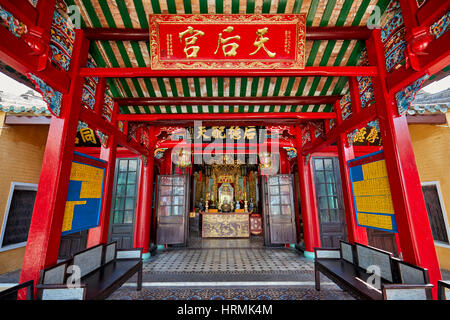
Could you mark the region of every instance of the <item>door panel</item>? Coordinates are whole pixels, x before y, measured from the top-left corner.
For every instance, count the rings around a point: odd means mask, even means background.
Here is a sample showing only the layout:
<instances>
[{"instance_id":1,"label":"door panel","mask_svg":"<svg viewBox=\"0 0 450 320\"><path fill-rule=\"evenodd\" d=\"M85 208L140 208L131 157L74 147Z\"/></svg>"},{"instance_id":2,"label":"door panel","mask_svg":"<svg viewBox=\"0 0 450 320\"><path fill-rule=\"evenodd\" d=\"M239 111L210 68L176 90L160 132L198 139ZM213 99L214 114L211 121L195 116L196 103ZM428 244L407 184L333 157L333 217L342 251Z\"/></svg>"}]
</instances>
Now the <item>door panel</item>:
<instances>
[{"instance_id":1,"label":"door panel","mask_svg":"<svg viewBox=\"0 0 450 320\"><path fill-rule=\"evenodd\" d=\"M446 224L444 218L443 208L441 206L441 200L437 186L437 184L429 184L427 185L423 185L422 188L425 202L431 228L434 240L449 244L449 237L447 233L447 229Z\"/></svg>"},{"instance_id":2,"label":"door panel","mask_svg":"<svg viewBox=\"0 0 450 320\"><path fill-rule=\"evenodd\" d=\"M328 158L313 158L313 168L315 185L315 189L321 236L321 247L339 247L339 240L346 240L347 236L346 231L346 224L343 200L338 158L332 157Z\"/></svg>"},{"instance_id":3,"label":"door panel","mask_svg":"<svg viewBox=\"0 0 450 320\"><path fill-rule=\"evenodd\" d=\"M395 234L390 232L369 228L367 228L368 244L371 246L390 252L394 254L394 256L398 257L397 242L396 244Z\"/></svg>"},{"instance_id":4,"label":"door panel","mask_svg":"<svg viewBox=\"0 0 450 320\"><path fill-rule=\"evenodd\" d=\"M158 186L157 229L157 244L186 244L188 236L188 224L187 226L189 208L188 207L189 181L188 176L180 175L160 175L158 178Z\"/></svg>"},{"instance_id":5,"label":"door panel","mask_svg":"<svg viewBox=\"0 0 450 320\"><path fill-rule=\"evenodd\" d=\"M117 241L119 249L127 249L133 247L134 227L134 222L135 218L138 181L140 167L138 158L133 158L127 159L121 158L116 161L115 179L113 197L109 236L110 241Z\"/></svg>"},{"instance_id":6,"label":"door panel","mask_svg":"<svg viewBox=\"0 0 450 320\"><path fill-rule=\"evenodd\" d=\"M60 247L58 257L59 260L63 260L71 258L74 254L83 250L86 249L87 242L88 236L88 230L83 231L72 234L66 235L61 237Z\"/></svg>"},{"instance_id":7,"label":"door panel","mask_svg":"<svg viewBox=\"0 0 450 320\"><path fill-rule=\"evenodd\" d=\"M270 231L269 218L268 185L268 178L265 176L261 176L261 188L262 210L263 214L262 217L264 241L264 242L266 246L270 245Z\"/></svg>"},{"instance_id":8,"label":"door panel","mask_svg":"<svg viewBox=\"0 0 450 320\"><path fill-rule=\"evenodd\" d=\"M264 184L263 189L265 215L265 227L269 230L265 234L265 238L266 244L281 244L296 243L295 210L293 186L293 175L276 175L274 176L270 176L268 179L263 177Z\"/></svg>"}]
</instances>

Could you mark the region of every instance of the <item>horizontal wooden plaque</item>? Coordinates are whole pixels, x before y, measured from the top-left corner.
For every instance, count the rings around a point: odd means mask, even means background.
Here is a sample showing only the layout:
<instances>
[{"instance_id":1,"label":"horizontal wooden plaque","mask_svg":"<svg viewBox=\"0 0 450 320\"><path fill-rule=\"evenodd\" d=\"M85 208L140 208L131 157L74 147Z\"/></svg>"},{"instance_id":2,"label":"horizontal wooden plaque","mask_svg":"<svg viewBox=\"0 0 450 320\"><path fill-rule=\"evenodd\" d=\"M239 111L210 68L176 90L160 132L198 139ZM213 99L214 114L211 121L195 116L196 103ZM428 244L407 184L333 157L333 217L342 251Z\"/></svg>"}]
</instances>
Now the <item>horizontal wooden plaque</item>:
<instances>
[{"instance_id":1,"label":"horizontal wooden plaque","mask_svg":"<svg viewBox=\"0 0 450 320\"><path fill-rule=\"evenodd\" d=\"M168 69L209 69L213 70L224 69L305 69L305 59L306 19L305 14L271 14L261 15L239 14L228 15L198 14L196 15L150 15L150 34L151 68L155 70Z\"/></svg>"}]
</instances>

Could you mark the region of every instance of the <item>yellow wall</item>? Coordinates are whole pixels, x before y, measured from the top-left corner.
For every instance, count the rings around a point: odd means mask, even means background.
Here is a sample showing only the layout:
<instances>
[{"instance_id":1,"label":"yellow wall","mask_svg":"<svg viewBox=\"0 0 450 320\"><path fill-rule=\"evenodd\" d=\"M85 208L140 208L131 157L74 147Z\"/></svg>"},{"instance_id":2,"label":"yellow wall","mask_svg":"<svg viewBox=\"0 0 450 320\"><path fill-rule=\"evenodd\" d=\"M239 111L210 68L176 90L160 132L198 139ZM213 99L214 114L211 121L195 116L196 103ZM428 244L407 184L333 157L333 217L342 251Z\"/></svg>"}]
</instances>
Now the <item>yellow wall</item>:
<instances>
[{"instance_id":1,"label":"yellow wall","mask_svg":"<svg viewBox=\"0 0 450 320\"><path fill-rule=\"evenodd\" d=\"M450 128L445 126L425 125L414 124L409 126L410 133L420 178L422 182L439 181L444 204L447 216L447 220L450 221ZM436 250L438 257L440 267L445 269L450 270L450 246L447 247L436 245ZM449 123L450 114L447 114L447 123Z\"/></svg>"},{"instance_id":2,"label":"yellow wall","mask_svg":"<svg viewBox=\"0 0 450 320\"><path fill-rule=\"evenodd\" d=\"M33 183L37 185L39 178L41 169L44 150L48 133L48 125L22 125L8 126L3 124L4 113L0 113L0 162L1 166L0 175L0 226L2 226L10 190L11 182ZM21 268L25 249L25 247L0 252L0 274Z\"/></svg>"}]
</instances>

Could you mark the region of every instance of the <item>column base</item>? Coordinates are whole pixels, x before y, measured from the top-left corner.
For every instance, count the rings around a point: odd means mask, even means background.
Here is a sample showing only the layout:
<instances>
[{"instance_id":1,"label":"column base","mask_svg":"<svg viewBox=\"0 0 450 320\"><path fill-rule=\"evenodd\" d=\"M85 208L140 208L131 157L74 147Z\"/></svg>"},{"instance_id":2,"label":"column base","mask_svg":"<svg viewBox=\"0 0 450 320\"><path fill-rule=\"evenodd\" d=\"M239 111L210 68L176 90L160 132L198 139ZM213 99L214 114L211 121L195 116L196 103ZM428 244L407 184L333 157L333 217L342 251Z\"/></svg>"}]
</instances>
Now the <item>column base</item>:
<instances>
[{"instance_id":1,"label":"column base","mask_svg":"<svg viewBox=\"0 0 450 320\"><path fill-rule=\"evenodd\" d=\"M143 261L148 260L151 256L152 255L148 252L149 253L143 253L142 255L142 259Z\"/></svg>"},{"instance_id":2,"label":"column base","mask_svg":"<svg viewBox=\"0 0 450 320\"><path fill-rule=\"evenodd\" d=\"M165 246L160 244L158 245L157 246L157 250L162 250L166 247Z\"/></svg>"},{"instance_id":3,"label":"column base","mask_svg":"<svg viewBox=\"0 0 450 320\"><path fill-rule=\"evenodd\" d=\"M295 249L296 247L295 248L296 244L289 244L289 247Z\"/></svg>"},{"instance_id":4,"label":"column base","mask_svg":"<svg viewBox=\"0 0 450 320\"><path fill-rule=\"evenodd\" d=\"M309 260L314 260L315 258L315 254L314 252L304 251L304 257Z\"/></svg>"}]
</instances>

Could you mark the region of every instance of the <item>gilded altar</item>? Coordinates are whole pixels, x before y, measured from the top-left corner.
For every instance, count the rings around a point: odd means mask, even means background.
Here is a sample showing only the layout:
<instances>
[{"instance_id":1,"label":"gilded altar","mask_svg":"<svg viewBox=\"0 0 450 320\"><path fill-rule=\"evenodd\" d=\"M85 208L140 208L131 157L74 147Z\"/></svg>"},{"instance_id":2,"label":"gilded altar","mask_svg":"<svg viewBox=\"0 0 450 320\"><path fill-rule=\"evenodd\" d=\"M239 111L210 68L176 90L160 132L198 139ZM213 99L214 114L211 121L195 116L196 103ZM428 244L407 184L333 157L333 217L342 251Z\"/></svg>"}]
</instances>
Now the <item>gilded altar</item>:
<instances>
[{"instance_id":1,"label":"gilded altar","mask_svg":"<svg viewBox=\"0 0 450 320\"><path fill-rule=\"evenodd\" d=\"M206 212L202 214L202 238L247 238L250 236L249 213L206 213Z\"/></svg>"},{"instance_id":2,"label":"gilded altar","mask_svg":"<svg viewBox=\"0 0 450 320\"><path fill-rule=\"evenodd\" d=\"M244 201L252 202L256 204L258 200L257 189L257 184L258 174L255 168L251 168L236 161L224 159L222 164L213 164L209 166L209 171L199 172L194 173L195 191L195 203L197 204L201 201L207 201L209 208L215 208L221 211L221 206L225 199L231 206L231 212L235 212L238 209L244 209ZM239 206L236 205L239 201ZM222 186L222 192L220 192Z\"/></svg>"}]
</instances>

